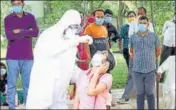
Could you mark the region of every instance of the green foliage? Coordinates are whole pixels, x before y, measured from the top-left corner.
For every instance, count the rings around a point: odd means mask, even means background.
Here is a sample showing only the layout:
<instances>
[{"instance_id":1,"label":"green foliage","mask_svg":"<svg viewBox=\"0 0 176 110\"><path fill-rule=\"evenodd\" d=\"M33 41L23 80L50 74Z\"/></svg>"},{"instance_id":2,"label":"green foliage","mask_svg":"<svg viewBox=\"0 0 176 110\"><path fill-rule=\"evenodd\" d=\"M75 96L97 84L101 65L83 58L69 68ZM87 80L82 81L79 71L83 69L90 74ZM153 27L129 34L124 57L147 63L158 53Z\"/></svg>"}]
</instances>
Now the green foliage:
<instances>
[{"instance_id":1,"label":"green foliage","mask_svg":"<svg viewBox=\"0 0 176 110\"><path fill-rule=\"evenodd\" d=\"M173 1L152 1L153 5L153 10L151 13L150 1L146 1L146 7L148 12L147 13L147 14L149 17L151 21L151 14L153 11L154 24L153 24L156 30L156 33L161 37L162 32L162 28L163 28L165 22L172 19L174 14L173 15L174 11L174 7L175 8L173 4Z\"/></svg>"},{"instance_id":2,"label":"green foliage","mask_svg":"<svg viewBox=\"0 0 176 110\"><path fill-rule=\"evenodd\" d=\"M10 11L10 7L11 5L9 1L1 1L1 7L4 7L2 8L1 9L1 35L5 36L4 35L4 18L8 15Z\"/></svg>"}]
</instances>

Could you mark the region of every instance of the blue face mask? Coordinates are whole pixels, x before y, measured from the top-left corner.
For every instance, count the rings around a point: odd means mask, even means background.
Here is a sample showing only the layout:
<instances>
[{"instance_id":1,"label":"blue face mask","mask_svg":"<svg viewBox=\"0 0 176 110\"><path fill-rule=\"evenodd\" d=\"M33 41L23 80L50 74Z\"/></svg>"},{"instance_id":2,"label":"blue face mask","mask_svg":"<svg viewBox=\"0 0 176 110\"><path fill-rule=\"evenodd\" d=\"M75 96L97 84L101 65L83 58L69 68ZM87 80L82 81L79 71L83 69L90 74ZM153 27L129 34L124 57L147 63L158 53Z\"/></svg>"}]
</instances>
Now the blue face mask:
<instances>
[{"instance_id":1,"label":"blue face mask","mask_svg":"<svg viewBox=\"0 0 176 110\"><path fill-rule=\"evenodd\" d=\"M104 18L96 18L95 21L97 25L102 25L104 22Z\"/></svg>"},{"instance_id":2,"label":"blue face mask","mask_svg":"<svg viewBox=\"0 0 176 110\"><path fill-rule=\"evenodd\" d=\"M3 69L2 67L1 71L1 75L5 75L6 73L6 69Z\"/></svg>"},{"instance_id":3,"label":"blue face mask","mask_svg":"<svg viewBox=\"0 0 176 110\"><path fill-rule=\"evenodd\" d=\"M13 12L15 12L17 14L22 13L23 9L22 6L13 6L12 8Z\"/></svg>"},{"instance_id":4,"label":"blue face mask","mask_svg":"<svg viewBox=\"0 0 176 110\"><path fill-rule=\"evenodd\" d=\"M111 23L112 19L112 17L105 17L105 22L107 23Z\"/></svg>"},{"instance_id":5,"label":"blue face mask","mask_svg":"<svg viewBox=\"0 0 176 110\"><path fill-rule=\"evenodd\" d=\"M147 25L145 24L139 24L138 26L138 30L141 32L146 32L147 30Z\"/></svg>"}]
</instances>

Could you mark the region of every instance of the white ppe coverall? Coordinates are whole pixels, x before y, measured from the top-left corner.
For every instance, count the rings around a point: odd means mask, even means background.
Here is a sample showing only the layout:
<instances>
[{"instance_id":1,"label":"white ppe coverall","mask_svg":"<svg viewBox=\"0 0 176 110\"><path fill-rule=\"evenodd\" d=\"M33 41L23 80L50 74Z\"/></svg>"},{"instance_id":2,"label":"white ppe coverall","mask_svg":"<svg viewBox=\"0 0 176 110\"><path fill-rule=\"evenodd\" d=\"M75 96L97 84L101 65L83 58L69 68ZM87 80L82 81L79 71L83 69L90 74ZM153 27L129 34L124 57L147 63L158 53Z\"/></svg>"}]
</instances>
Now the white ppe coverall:
<instances>
[{"instance_id":1,"label":"white ppe coverall","mask_svg":"<svg viewBox=\"0 0 176 110\"><path fill-rule=\"evenodd\" d=\"M163 74L161 73L166 72L167 74L166 79L163 85L163 91L165 96L169 96L164 99L169 103L167 104L165 109L175 109L175 56L173 55L171 56L169 56L162 64L158 69L157 72Z\"/></svg>"},{"instance_id":2,"label":"white ppe coverall","mask_svg":"<svg viewBox=\"0 0 176 110\"><path fill-rule=\"evenodd\" d=\"M67 98L67 89L72 76L73 72L72 72L75 67L75 62L77 49L77 45L81 42L89 41L92 40L89 36L81 37L74 35L72 36L68 39L64 38L63 35L64 31L71 25L80 25L81 21L81 18L79 12L75 10L68 10L62 17L58 22L58 23L47 29L40 35L35 47L34 52L34 63L32 69L30 78L30 82L27 100L26 108L29 109L67 109L66 96ZM80 72L75 72L78 73ZM74 75L77 76L79 75Z\"/></svg>"}]
</instances>

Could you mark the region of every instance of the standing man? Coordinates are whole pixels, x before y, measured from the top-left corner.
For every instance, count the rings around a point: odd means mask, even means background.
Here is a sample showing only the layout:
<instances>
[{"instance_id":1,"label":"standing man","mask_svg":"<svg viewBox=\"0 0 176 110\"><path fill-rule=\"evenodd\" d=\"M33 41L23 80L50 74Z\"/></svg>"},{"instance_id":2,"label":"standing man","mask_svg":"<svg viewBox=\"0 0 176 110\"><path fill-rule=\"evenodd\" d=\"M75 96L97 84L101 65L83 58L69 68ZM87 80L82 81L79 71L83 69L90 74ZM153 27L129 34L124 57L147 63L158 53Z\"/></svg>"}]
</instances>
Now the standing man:
<instances>
[{"instance_id":1,"label":"standing man","mask_svg":"<svg viewBox=\"0 0 176 110\"><path fill-rule=\"evenodd\" d=\"M122 99L121 97L118 101L118 103L127 103L125 102L129 101L130 96L131 96L133 89L134 91L134 86L133 82L134 83L132 79L133 75L132 77L133 60L130 58L129 57L129 61L128 65L129 63L129 68L128 75L127 84L125 88L125 91L122 97ZM128 35L129 39L131 36L139 31L138 24L139 24L139 20L138 19L142 16L146 16L147 11L146 10L144 7L139 7L141 8L138 8L137 14L138 16L136 20L132 20L132 21L129 25ZM148 31L153 32L154 32L152 23L149 22Z\"/></svg>"},{"instance_id":2,"label":"standing man","mask_svg":"<svg viewBox=\"0 0 176 110\"><path fill-rule=\"evenodd\" d=\"M176 24L175 16L170 20L165 22L163 29L163 32L162 33L164 37L162 51L160 63L160 65L172 54L174 54L176 52L175 41L176 43L175 38L175 22ZM165 71L162 75L161 80L160 78L160 82L164 82L165 75Z\"/></svg>"},{"instance_id":3,"label":"standing man","mask_svg":"<svg viewBox=\"0 0 176 110\"><path fill-rule=\"evenodd\" d=\"M159 56L161 52L160 43L158 36L155 33L151 32L148 30L149 26L149 21L147 17L145 16L140 16L138 23L139 21L138 27L139 31L131 36L130 41L130 56L133 61L133 65L132 69L133 73L133 81L135 86L137 97L137 110L145 109L144 108L144 103L145 95L147 96L148 108L150 110L155 109L155 97L154 93L155 89L155 82L156 76L155 78L156 68L156 61Z\"/></svg>"},{"instance_id":4,"label":"standing man","mask_svg":"<svg viewBox=\"0 0 176 110\"><path fill-rule=\"evenodd\" d=\"M120 52L121 50L121 41L119 33L116 28L112 23L112 18L113 14L112 10L108 9L106 10L105 11L105 20L104 25L107 29L108 33L108 39L110 47L111 47L111 41L116 42L118 39L118 45Z\"/></svg>"},{"instance_id":5,"label":"standing man","mask_svg":"<svg viewBox=\"0 0 176 110\"><path fill-rule=\"evenodd\" d=\"M91 61L91 59L96 52L97 51L109 50L109 44L107 39L108 35L108 34L107 30L105 26L103 26L104 20L104 11L102 9L98 9L94 11L95 21L95 23L93 23L87 26L84 32L85 35L88 35L92 37L93 39L93 44L89 47L90 46L88 44L84 46L86 47L84 47L88 57L88 60Z\"/></svg>"},{"instance_id":6,"label":"standing man","mask_svg":"<svg viewBox=\"0 0 176 110\"><path fill-rule=\"evenodd\" d=\"M31 70L33 63L32 41L32 37L37 37L38 35L38 27L36 23L35 17L31 14L23 11L24 4L24 0L11 0L12 7L13 11L13 13L9 15L4 19L5 27L5 32L8 42L7 54L6 59L7 57L8 75L8 80L7 82L8 86L7 90L8 98L9 109L15 109L15 103L16 85L19 73L20 72L21 73L23 90L24 102L23 102L25 106L26 102L26 99L28 91Z\"/></svg>"},{"instance_id":7,"label":"standing man","mask_svg":"<svg viewBox=\"0 0 176 110\"><path fill-rule=\"evenodd\" d=\"M129 32L128 33L130 38L131 36L132 35L137 32L138 32L138 20L140 17L141 16L147 16L147 10L143 7L139 7L137 13L138 16L136 20L131 23L129 27ZM154 32L153 26L151 22L149 22L149 30L150 32Z\"/></svg>"},{"instance_id":8,"label":"standing man","mask_svg":"<svg viewBox=\"0 0 176 110\"><path fill-rule=\"evenodd\" d=\"M129 48L128 50L129 38L128 33L129 29L129 25L130 24L126 24L122 26L120 30L120 36L122 40L123 38L123 54L124 58L126 61L126 63L128 67L128 75L125 87L125 90L122 96L118 101L118 103L124 103L128 102L130 98L133 91L134 91L134 87L132 77L132 68L131 64L129 68ZM136 19L136 13L133 11L129 11L127 15L128 19L128 22L130 23Z\"/></svg>"}]
</instances>

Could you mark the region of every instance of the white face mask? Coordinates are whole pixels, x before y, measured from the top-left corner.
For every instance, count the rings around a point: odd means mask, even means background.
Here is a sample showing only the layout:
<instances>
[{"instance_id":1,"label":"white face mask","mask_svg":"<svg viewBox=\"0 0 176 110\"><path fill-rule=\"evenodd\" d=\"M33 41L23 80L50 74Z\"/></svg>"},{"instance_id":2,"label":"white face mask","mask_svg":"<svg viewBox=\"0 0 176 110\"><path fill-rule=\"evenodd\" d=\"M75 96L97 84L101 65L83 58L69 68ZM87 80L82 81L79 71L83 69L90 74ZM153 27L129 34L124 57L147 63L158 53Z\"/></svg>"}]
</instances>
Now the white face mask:
<instances>
[{"instance_id":1,"label":"white face mask","mask_svg":"<svg viewBox=\"0 0 176 110\"><path fill-rule=\"evenodd\" d=\"M6 69L2 68L1 71L1 75L5 75L6 73Z\"/></svg>"},{"instance_id":2,"label":"white face mask","mask_svg":"<svg viewBox=\"0 0 176 110\"><path fill-rule=\"evenodd\" d=\"M103 57L99 54L95 54L93 57L91 62L93 67L96 67L101 65L102 63L102 58L100 57Z\"/></svg>"}]
</instances>

